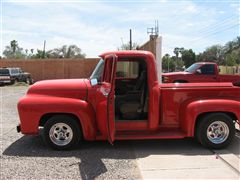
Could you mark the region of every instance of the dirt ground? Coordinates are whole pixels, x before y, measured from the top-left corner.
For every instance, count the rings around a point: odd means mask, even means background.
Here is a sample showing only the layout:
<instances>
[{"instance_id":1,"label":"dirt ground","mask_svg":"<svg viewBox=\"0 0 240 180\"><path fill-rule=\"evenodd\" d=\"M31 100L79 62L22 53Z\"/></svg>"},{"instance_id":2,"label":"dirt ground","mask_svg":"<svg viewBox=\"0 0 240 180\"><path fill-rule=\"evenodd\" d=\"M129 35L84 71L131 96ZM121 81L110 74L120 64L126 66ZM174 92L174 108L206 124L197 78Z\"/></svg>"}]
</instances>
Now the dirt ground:
<instances>
[{"instance_id":1,"label":"dirt ground","mask_svg":"<svg viewBox=\"0 0 240 180\"><path fill-rule=\"evenodd\" d=\"M17 110L17 102L27 91L27 86L8 86L4 87L0 87L0 111L1 115L0 128L0 138L1 150L0 154L1 168L0 166L1 179L154 179L177 178L184 179L188 178L193 179L217 178L232 179L238 179L240 176L239 172L240 144L240 133L237 133L234 141L226 150L214 151L203 148L197 143L191 139L175 140L171 140L131 141L117 141L113 146L106 142L84 142L75 150L62 152L53 150L46 147L40 135L38 136L24 136L16 131L16 126L19 122Z\"/></svg>"}]
</instances>

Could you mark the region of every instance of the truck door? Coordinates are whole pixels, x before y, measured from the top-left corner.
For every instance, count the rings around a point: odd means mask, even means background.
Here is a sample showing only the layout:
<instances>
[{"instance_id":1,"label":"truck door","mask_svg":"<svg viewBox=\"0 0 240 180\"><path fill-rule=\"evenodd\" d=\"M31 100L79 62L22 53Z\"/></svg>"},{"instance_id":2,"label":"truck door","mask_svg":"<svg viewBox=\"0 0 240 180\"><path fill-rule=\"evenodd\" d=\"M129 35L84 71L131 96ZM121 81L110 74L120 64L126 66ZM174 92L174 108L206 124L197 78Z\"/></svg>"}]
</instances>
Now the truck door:
<instances>
[{"instance_id":1,"label":"truck door","mask_svg":"<svg viewBox=\"0 0 240 180\"><path fill-rule=\"evenodd\" d=\"M115 136L115 100L114 101L115 95L115 79L116 63L117 57L113 55L112 55L105 57L106 63L107 61L106 66L108 66L109 70L108 72L109 72L107 76L110 75L109 79L110 85L110 91L107 98L107 123L108 135L108 139L111 144L113 143Z\"/></svg>"},{"instance_id":2,"label":"truck door","mask_svg":"<svg viewBox=\"0 0 240 180\"><path fill-rule=\"evenodd\" d=\"M215 69L215 65L213 64L206 64L202 66L198 69L197 70L193 78L192 77L193 82L214 82L218 81L217 78L217 73Z\"/></svg>"},{"instance_id":3,"label":"truck door","mask_svg":"<svg viewBox=\"0 0 240 180\"><path fill-rule=\"evenodd\" d=\"M117 57L114 55L109 55L105 57L104 62L105 60L104 67L104 71L102 79L102 82L96 95L97 95L100 100L97 107L97 117L101 123L99 124L101 132L102 132L104 136L107 136L109 141L112 144L114 142L115 130L115 103L114 99L115 93L115 77L116 65Z\"/></svg>"}]
</instances>

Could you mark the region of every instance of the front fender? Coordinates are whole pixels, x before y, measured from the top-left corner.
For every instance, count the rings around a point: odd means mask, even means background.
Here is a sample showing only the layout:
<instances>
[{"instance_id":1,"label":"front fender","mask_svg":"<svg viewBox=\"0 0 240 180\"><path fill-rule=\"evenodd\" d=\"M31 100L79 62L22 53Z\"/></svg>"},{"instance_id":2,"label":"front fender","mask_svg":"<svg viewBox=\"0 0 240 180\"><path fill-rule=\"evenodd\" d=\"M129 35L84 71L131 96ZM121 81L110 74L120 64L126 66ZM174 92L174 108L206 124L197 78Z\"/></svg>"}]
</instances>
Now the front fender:
<instances>
[{"instance_id":1,"label":"front fender","mask_svg":"<svg viewBox=\"0 0 240 180\"><path fill-rule=\"evenodd\" d=\"M60 97L42 96L36 96L30 95L32 96L26 96L21 99L18 104L18 110L20 118L21 124L21 130L23 134L38 134L39 132L38 128L41 117L46 114L53 113L65 113L72 114L78 117L80 121L82 127L84 138L87 140L94 140L96 136L96 126L95 113L91 105L87 101L77 99Z\"/></svg>"},{"instance_id":2,"label":"front fender","mask_svg":"<svg viewBox=\"0 0 240 180\"><path fill-rule=\"evenodd\" d=\"M218 99L208 99L204 100L197 100L190 102L186 103L180 108L180 112L179 117L181 126L183 130L187 135L188 137L192 137L194 136L194 132L196 120L199 115L203 113L216 112L229 112L235 114L237 117L239 121L240 117L240 101L238 100Z\"/></svg>"}]
</instances>

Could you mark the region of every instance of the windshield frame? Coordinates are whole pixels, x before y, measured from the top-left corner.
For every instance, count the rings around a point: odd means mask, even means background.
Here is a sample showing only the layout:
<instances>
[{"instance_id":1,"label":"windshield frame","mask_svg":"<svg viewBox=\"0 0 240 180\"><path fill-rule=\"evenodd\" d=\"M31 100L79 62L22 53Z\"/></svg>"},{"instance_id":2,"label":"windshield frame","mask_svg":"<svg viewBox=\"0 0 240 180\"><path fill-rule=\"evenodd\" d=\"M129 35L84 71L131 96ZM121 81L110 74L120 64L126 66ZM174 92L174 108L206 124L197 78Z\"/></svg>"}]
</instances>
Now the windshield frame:
<instances>
[{"instance_id":1,"label":"windshield frame","mask_svg":"<svg viewBox=\"0 0 240 180\"><path fill-rule=\"evenodd\" d=\"M103 74L105 61L101 58L93 71L90 77L90 81L92 79L97 79L98 82L100 82L102 78Z\"/></svg>"}]
</instances>

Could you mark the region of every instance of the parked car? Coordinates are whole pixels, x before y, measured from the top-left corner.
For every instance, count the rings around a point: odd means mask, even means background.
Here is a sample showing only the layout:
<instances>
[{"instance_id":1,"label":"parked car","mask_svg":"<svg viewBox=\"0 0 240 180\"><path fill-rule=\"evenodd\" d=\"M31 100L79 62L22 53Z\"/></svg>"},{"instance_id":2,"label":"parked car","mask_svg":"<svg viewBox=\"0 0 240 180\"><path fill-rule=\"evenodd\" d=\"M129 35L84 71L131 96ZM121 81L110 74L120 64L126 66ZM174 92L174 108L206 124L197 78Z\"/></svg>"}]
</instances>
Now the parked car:
<instances>
[{"instance_id":1,"label":"parked car","mask_svg":"<svg viewBox=\"0 0 240 180\"><path fill-rule=\"evenodd\" d=\"M2 68L0 68L0 85L10 84L11 83L11 79L9 73L10 72L6 69Z\"/></svg>"},{"instance_id":2,"label":"parked car","mask_svg":"<svg viewBox=\"0 0 240 180\"><path fill-rule=\"evenodd\" d=\"M10 76L11 84L13 84L17 82L24 82L28 84L32 84L33 82L33 80L30 73L26 72L25 72L20 68L12 68L14 67L9 68L5 67L7 68L0 68L2 72L3 72L7 75Z\"/></svg>"},{"instance_id":3,"label":"parked car","mask_svg":"<svg viewBox=\"0 0 240 180\"><path fill-rule=\"evenodd\" d=\"M231 82L235 83L240 84L240 75L227 75L219 74L219 68L217 64L212 62L199 62L192 65L183 72L177 72L167 73L163 73L163 82L166 83L180 83L199 82Z\"/></svg>"},{"instance_id":4,"label":"parked car","mask_svg":"<svg viewBox=\"0 0 240 180\"><path fill-rule=\"evenodd\" d=\"M71 148L78 144L82 138L89 141L102 140L107 140L112 144L117 140L156 139L178 139L188 137L195 137L205 147L218 149L226 147L232 141L235 136L235 125L240 121L240 87L229 83L179 83L159 84L158 81L157 70L154 55L146 51L117 51L105 53L101 55L101 59L89 79L50 80L40 81L31 86L26 95L18 103L18 110L20 118L20 125L17 126L17 131L29 135L35 135L40 133L39 129L43 126L43 135L46 143L51 147L59 150L63 150ZM115 72L123 72L124 76L117 77Z\"/></svg>"}]
</instances>

